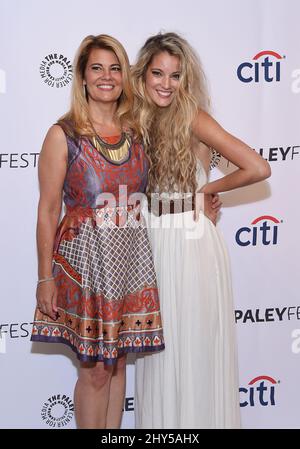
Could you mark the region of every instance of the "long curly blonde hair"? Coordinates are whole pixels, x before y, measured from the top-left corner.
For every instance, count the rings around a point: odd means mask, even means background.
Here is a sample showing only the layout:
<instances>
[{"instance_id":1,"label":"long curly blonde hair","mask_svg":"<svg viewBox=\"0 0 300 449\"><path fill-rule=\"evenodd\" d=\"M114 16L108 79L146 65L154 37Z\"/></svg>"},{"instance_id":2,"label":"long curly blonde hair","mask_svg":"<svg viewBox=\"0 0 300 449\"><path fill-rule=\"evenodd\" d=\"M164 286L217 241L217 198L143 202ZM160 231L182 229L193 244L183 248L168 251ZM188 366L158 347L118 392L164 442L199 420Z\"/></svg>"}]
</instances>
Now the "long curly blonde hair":
<instances>
[{"instance_id":1,"label":"long curly blonde hair","mask_svg":"<svg viewBox=\"0 0 300 449\"><path fill-rule=\"evenodd\" d=\"M160 192L167 191L196 192L196 158L192 150L192 136L191 125L199 109L209 110L209 100L207 92L205 77L199 60L195 52L185 39L175 33L164 33L160 33L149 38L139 52L137 61L132 70L132 80L135 97L134 108L134 117L138 121L144 141L146 151L150 160L148 191L153 192L158 188ZM169 106L162 108L156 106L147 93L145 85L146 72L154 56L164 51L179 58L181 75L178 90L175 97Z\"/></svg>"},{"instance_id":2,"label":"long curly blonde hair","mask_svg":"<svg viewBox=\"0 0 300 449\"><path fill-rule=\"evenodd\" d=\"M121 43L112 36L102 34L96 36L90 35L83 39L77 51L73 65L74 75L72 86L71 99L71 106L69 111L59 119L58 123L70 134L91 136L95 133L89 116L88 103L88 97L83 85L84 74L90 53L94 49L102 49L112 51L116 56L120 64L121 68L123 84L123 90L118 102L118 107L116 113L116 117L124 127L133 129L138 135L138 127L132 117L133 101L133 89L131 79L129 59L125 50Z\"/></svg>"}]
</instances>

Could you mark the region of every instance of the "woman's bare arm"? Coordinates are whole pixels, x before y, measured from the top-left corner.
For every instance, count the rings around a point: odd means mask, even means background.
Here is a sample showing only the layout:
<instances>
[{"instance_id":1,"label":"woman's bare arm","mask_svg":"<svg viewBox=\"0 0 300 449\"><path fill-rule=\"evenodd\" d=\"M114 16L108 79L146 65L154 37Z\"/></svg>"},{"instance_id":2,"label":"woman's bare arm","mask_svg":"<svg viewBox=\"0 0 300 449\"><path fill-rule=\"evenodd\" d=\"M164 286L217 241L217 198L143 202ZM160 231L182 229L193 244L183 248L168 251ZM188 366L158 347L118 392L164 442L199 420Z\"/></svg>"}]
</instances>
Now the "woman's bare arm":
<instances>
[{"instance_id":1,"label":"woman's bare arm","mask_svg":"<svg viewBox=\"0 0 300 449\"><path fill-rule=\"evenodd\" d=\"M37 231L38 267L38 275L39 279L47 278L52 276L52 261L54 240L61 210L63 184L65 178L67 166L67 144L65 136L60 126L54 125L49 130L44 141L39 160L38 169L40 189L40 196L38 208ZM43 312L54 318L53 308L53 304L56 307L55 287L53 282L45 282L38 285L37 294L37 301Z\"/></svg>"},{"instance_id":2,"label":"woman's bare arm","mask_svg":"<svg viewBox=\"0 0 300 449\"><path fill-rule=\"evenodd\" d=\"M235 171L217 180L207 183L200 191L204 193L214 193L228 191L239 187L246 186L265 179L271 175L270 165L266 161L246 144L223 129L210 115L200 110L193 124L193 131L196 137L209 146L215 149L228 160L239 168Z\"/></svg>"}]
</instances>

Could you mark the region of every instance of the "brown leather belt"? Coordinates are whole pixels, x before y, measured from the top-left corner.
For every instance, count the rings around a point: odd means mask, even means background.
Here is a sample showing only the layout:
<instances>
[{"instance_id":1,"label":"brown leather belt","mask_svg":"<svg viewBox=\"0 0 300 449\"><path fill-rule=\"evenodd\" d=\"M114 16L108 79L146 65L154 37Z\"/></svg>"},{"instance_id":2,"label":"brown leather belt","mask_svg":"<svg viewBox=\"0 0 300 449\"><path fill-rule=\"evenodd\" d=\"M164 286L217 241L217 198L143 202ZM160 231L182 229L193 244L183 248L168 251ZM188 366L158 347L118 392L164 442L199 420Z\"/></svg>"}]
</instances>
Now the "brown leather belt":
<instances>
[{"instance_id":1,"label":"brown leather belt","mask_svg":"<svg viewBox=\"0 0 300 449\"><path fill-rule=\"evenodd\" d=\"M182 213L194 210L195 208L195 197L193 196L183 199L176 199L154 200L149 203L149 211L155 215L160 217L161 215L170 214Z\"/></svg>"}]
</instances>

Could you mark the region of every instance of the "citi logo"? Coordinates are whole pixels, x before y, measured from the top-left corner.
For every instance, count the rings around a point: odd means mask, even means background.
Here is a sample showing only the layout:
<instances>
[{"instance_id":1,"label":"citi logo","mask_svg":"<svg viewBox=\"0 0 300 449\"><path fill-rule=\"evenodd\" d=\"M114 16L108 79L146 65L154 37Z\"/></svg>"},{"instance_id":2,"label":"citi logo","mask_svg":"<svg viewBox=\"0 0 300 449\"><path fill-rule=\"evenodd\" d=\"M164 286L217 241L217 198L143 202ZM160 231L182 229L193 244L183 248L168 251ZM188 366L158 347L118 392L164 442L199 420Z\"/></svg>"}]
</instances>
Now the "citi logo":
<instances>
[{"instance_id":1,"label":"citi logo","mask_svg":"<svg viewBox=\"0 0 300 449\"><path fill-rule=\"evenodd\" d=\"M275 388L278 383L276 380L269 376L258 376L250 381L246 389L245 387L239 387L240 397L240 407L253 406L257 405L266 406L275 406Z\"/></svg>"},{"instance_id":2,"label":"citi logo","mask_svg":"<svg viewBox=\"0 0 300 449\"><path fill-rule=\"evenodd\" d=\"M278 242L278 225L283 221L279 221L277 218L267 215L258 217L251 222L252 227L243 227L238 230L235 235L236 243L240 246L250 246L248 245L256 246L259 242L263 245L276 245Z\"/></svg>"},{"instance_id":3,"label":"citi logo","mask_svg":"<svg viewBox=\"0 0 300 449\"><path fill-rule=\"evenodd\" d=\"M252 58L253 62L244 62L239 65L237 69L237 74L238 78L241 82L248 83L253 82L253 81L257 83L263 80L267 82L280 82L280 77L281 61L284 57L273 51L261 51Z\"/></svg>"}]
</instances>

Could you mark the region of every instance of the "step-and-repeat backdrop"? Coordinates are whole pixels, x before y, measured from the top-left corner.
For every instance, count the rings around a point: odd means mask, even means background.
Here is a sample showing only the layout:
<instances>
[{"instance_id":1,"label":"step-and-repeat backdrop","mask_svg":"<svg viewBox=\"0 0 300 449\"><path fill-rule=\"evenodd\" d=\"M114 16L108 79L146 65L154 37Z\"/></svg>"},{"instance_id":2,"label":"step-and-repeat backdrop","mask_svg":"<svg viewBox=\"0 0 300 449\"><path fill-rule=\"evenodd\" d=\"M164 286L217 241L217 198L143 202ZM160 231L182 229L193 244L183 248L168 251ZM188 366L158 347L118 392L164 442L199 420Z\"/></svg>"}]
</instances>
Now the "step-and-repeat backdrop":
<instances>
[{"instance_id":1,"label":"step-and-repeat backdrop","mask_svg":"<svg viewBox=\"0 0 300 449\"><path fill-rule=\"evenodd\" d=\"M271 164L272 177L262 183L222 195L223 207L219 224L225 236L231 257L239 354L240 384L240 400L243 428L300 428L300 369L299 226L300 99L299 0L213 0L209 2L202 0L137 0L106 2L100 0L80 1L0 0L0 182L1 208L0 216L1 280L0 327L0 395L1 399L0 428L75 428L73 390L77 375L77 361L70 349L61 345L32 344L29 339L34 308L37 271L35 233L38 193L37 166L40 148L46 131L68 108L74 53L85 35L105 33L113 35L123 43L133 64L138 50L149 35L162 31L176 31L185 36L199 53L209 81L214 116L229 131L244 140ZM134 428L134 364L129 361L123 428ZM215 178L233 169L230 163L214 153L211 176Z\"/></svg>"}]
</instances>

